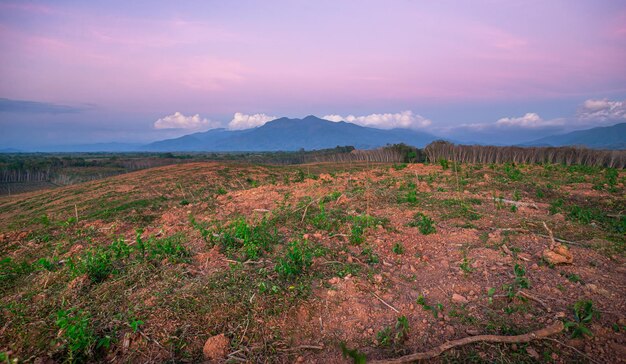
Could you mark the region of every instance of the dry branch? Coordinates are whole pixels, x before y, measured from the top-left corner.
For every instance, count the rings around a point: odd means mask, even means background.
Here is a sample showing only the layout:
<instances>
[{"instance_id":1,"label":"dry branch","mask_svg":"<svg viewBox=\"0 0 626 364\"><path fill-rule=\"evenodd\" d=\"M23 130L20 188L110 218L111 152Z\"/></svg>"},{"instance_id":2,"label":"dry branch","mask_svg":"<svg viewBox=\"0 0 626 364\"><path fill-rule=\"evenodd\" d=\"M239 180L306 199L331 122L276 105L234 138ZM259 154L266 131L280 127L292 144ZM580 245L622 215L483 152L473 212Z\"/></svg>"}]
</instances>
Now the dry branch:
<instances>
[{"instance_id":1,"label":"dry branch","mask_svg":"<svg viewBox=\"0 0 626 364\"><path fill-rule=\"evenodd\" d=\"M561 320L545 328L534 331L526 334L513 336L487 335L472 336L447 342L426 352L416 353L400 357L395 359L375 361L370 363L385 364L393 364L410 363L421 360L425 360L434 358L446 351L456 347L479 342L506 343L526 343L534 340L547 338L549 336L559 333L563 330L564 326Z\"/></svg>"},{"instance_id":2,"label":"dry branch","mask_svg":"<svg viewBox=\"0 0 626 364\"><path fill-rule=\"evenodd\" d=\"M551 308L544 302L538 298L526 292L520 290L519 292L518 290L518 294L526 298L534 301L540 304L547 312L551 312Z\"/></svg>"},{"instance_id":3,"label":"dry branch","mask_svg":"<svg viewBox=\"0 0 626 364\"><path fill-rule=\"evenodd\" d=\"M519 201L515 201L501 198L496 198L495 201L507 204L514 205L517 207L529 207L538 210L538 206L534 203L528 203Z\"/></svg>"},{"instance_id":4,"label":"dry branch","mask_svg":"<svg viewBox=\"0 0 626 364\"><path fill-rule=\"evenodd\" d=\"M587 247L587 245L575 242L562 239L559 238L555 238L548 235L540 234L536 234L536 235L541 237L553 239L554 241L570 245L578 246L583 247Z\"/></svg>"},{"instance_id":5,"label":"dry branch","mask_svg":"<svg viewBox=\"0 0 626 364\"><path fill-rule=\"evenodd\" d=\"M400 311L386 302L375 293L373 292L371 292L378 300L386 306L388 307L397 313L400 313Z\"/></svg>"},{"instance_id":6,"label":"dry branch","mask_svg":"<svg viewBox=\"0 0 626 364\"><path fill-rule=\"evenodd\" d=\"M550 249L553 249L556 244L552 230L548 228L547 224L544 222L542 222L542 223L544 227L547 231L549 235L550 241L551 239Z\"/></svg>"}]
</instances>

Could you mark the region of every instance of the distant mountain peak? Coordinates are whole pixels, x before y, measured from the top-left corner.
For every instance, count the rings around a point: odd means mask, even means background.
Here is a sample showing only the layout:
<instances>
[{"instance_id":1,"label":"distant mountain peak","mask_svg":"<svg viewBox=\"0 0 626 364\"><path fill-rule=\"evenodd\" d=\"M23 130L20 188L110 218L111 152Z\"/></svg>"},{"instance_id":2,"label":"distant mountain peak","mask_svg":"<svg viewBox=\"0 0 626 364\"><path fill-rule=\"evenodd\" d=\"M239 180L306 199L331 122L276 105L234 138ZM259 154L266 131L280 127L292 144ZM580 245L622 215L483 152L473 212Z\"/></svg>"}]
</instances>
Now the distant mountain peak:
<instances>
[{"instance_id":1,"label":"distant mountain peak","mask_svg":"<svg viewBox=\"0 0 626 364\"><path fill-rule=\"evenodd\" d=\"M620 123L610 126L597 127L589 129L573 131L565 134L553 135L520 144L523 146L583 146L596 149L626 149L626 123Z\"/></svg>"},{"instance_id":2,"label":"distant mountain peak","mask_svg":"<svg viewBox=\"0 0 626 364\"><path fill-rule=\"evenodd\" d=\"M172 139L152 143L143 147L147 150L158 151L293 151L303 148L307 150L333 148L339 145L349 145L361 149L370 149L379 147L389 144L403 143L421 147L438 138L427 133L403 129L386 130L366 127L344 122L335 122L323 119L313 115L308 115L302 119L282 117L268 122L261 126L250 129L233 131L225 130L216 133L216 129Z\"/></svg>"}]
</instances>

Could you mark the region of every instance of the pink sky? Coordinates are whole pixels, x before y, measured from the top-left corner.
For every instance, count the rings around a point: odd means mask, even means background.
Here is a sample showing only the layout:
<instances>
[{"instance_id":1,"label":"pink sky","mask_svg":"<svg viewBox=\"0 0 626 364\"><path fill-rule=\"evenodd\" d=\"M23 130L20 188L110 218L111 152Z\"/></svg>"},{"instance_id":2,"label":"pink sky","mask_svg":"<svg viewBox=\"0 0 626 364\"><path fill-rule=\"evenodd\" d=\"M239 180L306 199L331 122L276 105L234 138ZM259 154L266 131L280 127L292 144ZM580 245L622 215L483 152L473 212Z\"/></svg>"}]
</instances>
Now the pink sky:
<instances>
[{"instance_id":1,"label":"pink sky","mask_svg":"<svg viewBox=\"0 0 626 364\"><path fill-rule=\"evenodd\" d=\"M335 114L365 114L411 110L420 115L428 112L429 105L460 110L436 120L439 111L432 111L433 126L467 123L460 109L465 104L494 105L504 117L520 116L534 111L532 102L544 103L551 100L570 100L566 111L562 102L547 114L575 114L575 106L587 99L625 99L626 92L626 2L608 1L345 1L241 1L135 2L113 1L91 2L56 1L44 2L0 2L0 98L35 101L75 106L88 105L105 115L124 115L132 122L154 122L157 118L179 112L215 119L226 118L236 112L294 116ZM516 109L506 113L506 105L528 102L528 110ZM11 127L5 116L0 115L3 128Z\"/></svg>"}]
</instances>

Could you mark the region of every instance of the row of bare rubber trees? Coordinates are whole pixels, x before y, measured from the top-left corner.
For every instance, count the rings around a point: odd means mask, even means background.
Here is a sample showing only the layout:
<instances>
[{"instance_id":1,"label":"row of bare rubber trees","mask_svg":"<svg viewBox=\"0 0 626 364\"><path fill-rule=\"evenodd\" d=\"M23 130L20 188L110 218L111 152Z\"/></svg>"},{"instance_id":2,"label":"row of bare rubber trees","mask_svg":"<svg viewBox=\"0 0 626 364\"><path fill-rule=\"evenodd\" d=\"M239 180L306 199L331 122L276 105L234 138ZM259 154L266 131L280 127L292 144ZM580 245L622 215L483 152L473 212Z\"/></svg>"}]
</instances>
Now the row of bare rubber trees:
<instances>
[{"instance_id":1,"label":"row of bare rubber trees","mask_svg":"<svg viewBox=\"0 0 626 364\"><path fill-rule=\"evenodd\" d=\"M626 150L599 150L576 147L519 147L509 146L505 147L470 145L457 145L443 141L436 141L429 144L424 151L430 161L434 162L443 159L467 163L505 163L540 164L561 164L570 165L574 164L601 167L609 167L621 169L626 168Z\"/></svg>"}]
</instances>

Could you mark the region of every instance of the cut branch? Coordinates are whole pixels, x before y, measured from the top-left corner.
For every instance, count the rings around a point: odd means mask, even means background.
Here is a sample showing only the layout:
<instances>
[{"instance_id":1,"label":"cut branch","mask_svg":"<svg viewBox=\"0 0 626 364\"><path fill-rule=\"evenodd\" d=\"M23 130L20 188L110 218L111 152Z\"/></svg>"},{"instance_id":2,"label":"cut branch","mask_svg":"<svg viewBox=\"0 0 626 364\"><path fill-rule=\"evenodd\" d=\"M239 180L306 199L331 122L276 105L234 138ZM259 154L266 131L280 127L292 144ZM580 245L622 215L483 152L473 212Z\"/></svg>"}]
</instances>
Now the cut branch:
<instances>
[{"instance_id":1,"label":"cut branch","mask_svg":"<svg viewBox=\"0 0 626 364\"><path fill-rule=\"evenodd\" d=\"M515 201L501 198L495 198L496 202L500 202L502 203L514 205L518 207L527 207L532 208L538 210L538 206L534 203L528 203L519 201Z\"/></svg>"},{"instance_id":2,"label":"cut branch","mask_svg":"<svg viewBox=\"0 0 626 364\"><path fill-rule=\"evenodd\" d=\"M375 293L373 292L371 292L378 300L386 306L391 309L397 313L400 313L400 311L386 302Z\"/></svg>"},{"instance_id":3,"label":"cut branch","mask_svg":"<svg viewBox=\"0 0 626 364\"><path fill-rule=\"evenodd\" d=\"M541 234L535 234L538 236L546 238L549 238L554 241L566 244L571 245L583 247L588 247L587 245L571 241L566 240L564 239L556 238L552 236Z\"/></svg>"},{"instance_id":4,"label":"cut branch","mask_svg":"<svg viewBox=\"0 0 626 364\"><path fill-rule=\"evenodd\" d=\"M375 361L370 363L385 364L393 364L410 363L421 360L425 360L434 358L446 351L456 347L479 342L506 343L526 343L535 340L547 338L549 336L559 333L565 328L561 320L557 322L545 328L521 335L513 336L486 335L472 336L447 342L426 352L416 353L400 357L395 359Z\"/></svg>"}]
</instances>

